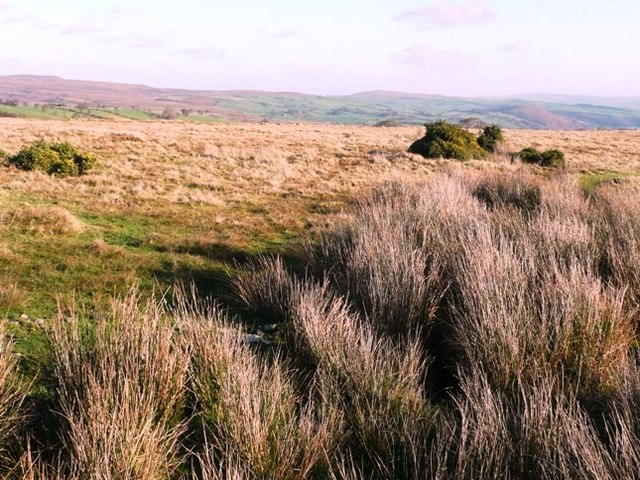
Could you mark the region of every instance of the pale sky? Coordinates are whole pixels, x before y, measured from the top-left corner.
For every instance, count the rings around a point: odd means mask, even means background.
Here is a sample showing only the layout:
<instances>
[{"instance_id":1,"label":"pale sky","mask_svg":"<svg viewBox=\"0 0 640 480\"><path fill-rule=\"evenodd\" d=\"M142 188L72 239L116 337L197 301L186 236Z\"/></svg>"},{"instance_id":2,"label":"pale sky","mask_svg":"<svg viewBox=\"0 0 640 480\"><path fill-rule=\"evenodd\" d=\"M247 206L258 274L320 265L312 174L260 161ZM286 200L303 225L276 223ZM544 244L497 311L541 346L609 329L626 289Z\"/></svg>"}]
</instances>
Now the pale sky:
<instances>
[{"instance_id":1,"label":"pale sky","mask_svg":"<svg viewBox=\"0 0 640 480\"><path fill-rule=\"evenodd\" d=\"M23 74L55 75L73 79L99 80L196 89L253 89L321 94L345 94L371 90L388 90L463 96L477 96L546 93L616 96L640 96L640 0L235 0L231 1L165 0L0 0L0 75Z\"/></svg>"}]
</instances>

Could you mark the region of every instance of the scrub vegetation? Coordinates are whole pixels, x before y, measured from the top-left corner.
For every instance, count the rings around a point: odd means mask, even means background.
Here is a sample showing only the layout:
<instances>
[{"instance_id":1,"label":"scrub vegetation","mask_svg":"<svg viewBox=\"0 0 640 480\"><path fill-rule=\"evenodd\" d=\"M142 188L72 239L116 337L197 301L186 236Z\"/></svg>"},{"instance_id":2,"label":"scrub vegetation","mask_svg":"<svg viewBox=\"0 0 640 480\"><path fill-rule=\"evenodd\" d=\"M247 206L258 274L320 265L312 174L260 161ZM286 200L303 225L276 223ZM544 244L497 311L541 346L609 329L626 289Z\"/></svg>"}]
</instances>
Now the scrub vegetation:
<instances>
[{"instance_id":1,"label":"scrub vegetation","mask_svg":"<svg viewBox=\"0 0 640 480\"><path fill-rule=\"evenodd\" d=\"M13 166L19 169L28 171L37 170L42 171L51 175L64 176L77 176L85 174L91 169L95 167L96 161L95 157L88 153L78 151L74 146L67 142L62 142L50 144L41 140L28 147L23 148L15 155L7 158L5 162L8 166Z\"/></svg>"},{"instance_id":2,"label":"scrub vegetation","mask_svg":"<svg viewBox=\"0 0 640 480\"><path fill-rule=\"evenodd\" d=\"M485 157L489 153L496 153L504 139L501 127L495 124L484 127L476 137L463 126L440 120L435 122L425 124L426 132L424 136L412 143L409 147L409 151L427 158L438 158L455 159L463 161Z\"/></svg>"}]
</instances>

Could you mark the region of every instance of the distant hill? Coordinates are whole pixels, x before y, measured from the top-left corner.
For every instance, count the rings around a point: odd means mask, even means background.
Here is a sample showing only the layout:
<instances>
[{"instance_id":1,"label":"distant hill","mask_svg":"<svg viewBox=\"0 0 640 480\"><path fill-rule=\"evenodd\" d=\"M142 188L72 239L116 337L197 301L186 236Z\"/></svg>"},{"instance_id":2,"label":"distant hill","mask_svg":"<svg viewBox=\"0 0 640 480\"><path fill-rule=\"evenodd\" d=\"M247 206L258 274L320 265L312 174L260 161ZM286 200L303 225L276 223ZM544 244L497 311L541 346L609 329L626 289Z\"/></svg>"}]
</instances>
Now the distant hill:
<instances>
[{"instance_id":1,"label":"distant hill","mask_svg":"<svg viewBox=\"0 0 640 480\"><path fill-rule=\"evenodd\" d=\"M542 94L524 94L504 98L519 99L550 103L577 105L581 104L586 105L596 105L623 108L640 109L640 96L632 97L608 97L592 96L576 95Z\"/></svg>"},{"instance_id":2,"label":"distant hill","mask_svg":"<svg viewBox=\"0 0 640 480\"><path fill-rule=\"evenodd\" d=\"M239 91L208 91L156 88L143 85L71 80L50 76L17 75L13 76L0 76L0 99L5 105L0 105L0 115L53 117L60 116L88 116L106 118L122 117L143 119L156 117L168 109L191 119L240 121L319 122L357 124L384 124L386 120L411 124L419 124L438 119L461 122L497 123L508 128L555 129L640 128L640 97L612 98L553 95L524 95L516 97L486 98L469 98L382 91L365 92L343 96L319 96L288 92Z\"/></svg>"}]
</instances>

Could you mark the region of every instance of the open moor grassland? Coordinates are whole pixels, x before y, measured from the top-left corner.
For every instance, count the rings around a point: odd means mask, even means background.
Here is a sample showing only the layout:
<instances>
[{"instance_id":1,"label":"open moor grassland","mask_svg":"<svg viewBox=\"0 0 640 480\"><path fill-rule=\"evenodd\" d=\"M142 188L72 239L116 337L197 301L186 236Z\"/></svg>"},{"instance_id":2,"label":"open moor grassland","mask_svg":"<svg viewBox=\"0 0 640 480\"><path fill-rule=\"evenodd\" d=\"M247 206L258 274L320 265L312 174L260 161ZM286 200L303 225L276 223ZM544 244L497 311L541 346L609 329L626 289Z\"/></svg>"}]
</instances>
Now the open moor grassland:
<instances>
[{"instance_id":1,"label":"open moor grassland","mask_svg":"<svg viewBox=\"0 0 640 480\"><path fill-rule=\"evenodd\" d=\"M122 121L55 121L3 119L0 123L0 148L12 154L34 140L68 141L97 155L101 167L85 176L65 179L0 167L0 313L5 317L0 323L0 477L23 479L414 479L640 479L640 361L638 355L640 273L640 131L559 132L509 131L499 153L475 162L431 161L406 153L406 147L423 133L418 127L378 128L315 125L146 123ZM547 171L512 162L509 154L527 146L563 149L568 164L563 171Z\"/></svg>"},{"instance_id":2,"label":"open moor grassland","mask_svg":"<svg viewBox=\"0 0 640 480\"><path fill-rule=\"evenodd\" d=\"M35 317L55 314L58 299L68 302L71 296L85 303L98 303L136 282L149 291L155 284L163 288L178 280L195 281L203 287L214 288L232 259L243 259L263 251L283 253L302 236L312 235L327 224L328 214L340 212L354 197L384 181L421 180L443 164L406 153L407 146L424 133L421 127L384 128L322 125L232 124L197 124L178 122L92 121L59 121L0 119L0 148L11 154L35 140L68 141L97 155L101 166L87 176L61 179L34 172L0 168L0 211L4 236L0 243L0 310L13 317L25 313ZM633 177L640 171L640 131L583 131L577 132L507 131L503 151L512 152L527 146L562 149L566 153L569 173L593 172L584 179L589 183ZM512 169L507 156L495 156L487 161L469 162L471 169Z\"/></svg>"}]
</instances>

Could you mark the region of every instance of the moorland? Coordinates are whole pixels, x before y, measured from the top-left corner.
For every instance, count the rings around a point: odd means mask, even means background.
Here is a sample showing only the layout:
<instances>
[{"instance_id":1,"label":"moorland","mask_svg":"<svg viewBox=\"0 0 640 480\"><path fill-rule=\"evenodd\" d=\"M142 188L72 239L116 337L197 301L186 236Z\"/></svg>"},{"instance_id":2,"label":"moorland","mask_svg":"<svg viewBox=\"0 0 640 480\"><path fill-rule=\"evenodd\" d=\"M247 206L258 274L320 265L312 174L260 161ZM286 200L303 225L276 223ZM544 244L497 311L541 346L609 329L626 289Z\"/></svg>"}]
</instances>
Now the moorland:
<instances>
[{"instance_id":1,"label":"moorland","mask_svg":"<svg viewBox=\"0 0 640 480\"><path fill-rule=\"evenodd\" d=\"M637 478L640 474L639 436L640 378L637 353L640 246L639 176L640 132L631 130L564 131L507 129L498 151L476 161L435 160L408 153L407 146L425 132L417 126L382 127L293 123L197 123L185 121L0 119L0 148L11 155L37 140L67 141L95 155L99 166L82 176L64 177L0 167L0 434L0 474L12 478L291 478ZM509 154L530 146L563 150L567 164L561 170L525 165Z\"/></svg>"}]
</instances>

